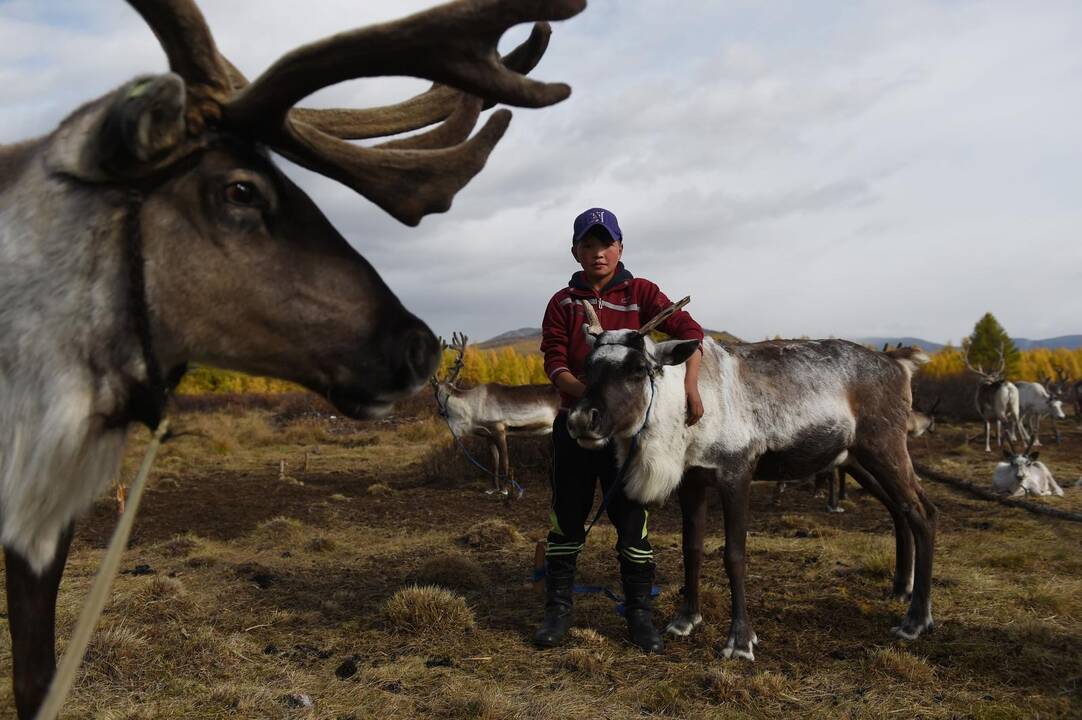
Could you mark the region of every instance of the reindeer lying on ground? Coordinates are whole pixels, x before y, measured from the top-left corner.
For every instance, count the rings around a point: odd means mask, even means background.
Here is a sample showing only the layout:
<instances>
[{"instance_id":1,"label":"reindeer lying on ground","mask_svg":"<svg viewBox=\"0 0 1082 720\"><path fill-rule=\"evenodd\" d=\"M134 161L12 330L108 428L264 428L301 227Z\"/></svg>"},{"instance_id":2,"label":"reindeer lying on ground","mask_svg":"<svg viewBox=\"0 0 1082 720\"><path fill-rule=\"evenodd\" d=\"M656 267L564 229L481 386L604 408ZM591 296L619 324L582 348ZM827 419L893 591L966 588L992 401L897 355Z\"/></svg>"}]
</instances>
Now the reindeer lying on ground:
<instances>
[{"instance_id":1,"label":"reindeer lying on ground","mask_svg":"<svg viewBox=\"0 0 1082 720\"><path fill-rule=\"evenodd\" d=\"M1053 495L1062 497L1065 493L1055 481L1049 469L1038 460L1039 452L1030 452L1034 444L1032 441L1021 453L1015 453L1013 449L1003 448L1004 461L997 464L994 473L992 482L993 490L1016 497L1026 495L1044 496Z\"/></svg>"},{"instance_id":2,"label":"reindeer lying on ground","mask_svg":"<svg viewBox=\"0 0 1082 720\"><path fill-rule=\"evenodd\" d=\"M4 546L15 704L22 720L34 716L54 673L54 607L76 516L85 511L119 469L129 424L158 425L168 393L191 361L296 381L328 397L345 415L376 416L422 385L436 367L439 346L427 326L405 309L368 262L340 235L308 197L274 166L270 151L346 184L404 223L415 224L427 213L447 211L453 197L481 168L508 125L509 111L494 112L479 133L469 136L486 102L538 107L558 102L570 94L566 85L538 83L520 75L534 67L547 46L549 26L539 23L526 43L501 61L495 46L506 28L524 21L566 19L581 10L585 0L462 0L397 21L339 34L292 51L250 84L221 53L193 0L128 0L162 42L172 73L138 78L77 110L48 135L0 150L0 442L0 540ZM426 93L394 106L359 110L294 108L297 102L319 89L351 78L403 74L436 82ZM364 148L346 141L417 130L437 123L432 131Z\"/></svg>"},{"instance_id":3,"label":"reindeer lying on ground","mask_svg":"<svg viewBox=\"0 0 1082 720\"><path fill-rule=\"evenodd\" d=\"M455 438L471 435L484 438L488 442L493 464L492 475L493 487L485 492L508 495L509 489L502 483L510 479L507 437L550 435L559 406L559 394L553 384L512 386L496 383L483 384L467 389L461 389L455 384L464 364L464 356L467 340L466 336L455 333L451 347L456 353L455 361L446 378L440 380L436 374L431 379L440 416L445 418Z\"/></svg>"},{"instance_id":4,"label":"reindeer lying on ground","mask_svg":"<svg viewBox=\"0 0 1082 720\"><path fill-rule=\"evenodd\" d=\"M678 491L683 517L685 592L683 605L666 630L686 636L700 623L699 592L708 484L720 489L725 522L724 559L732 594L731 628L723 654L752 660L757 639L745 609L745 551L751 479L795 480L830 467L842 466L887 507L895 524L896 556L894 595L911 598L908 613L893 633L911 640L932 627L930 595L937 511L924 493L912 468L906 443L906 425L911 403L910 374L928 358L919 350L907 348L884 354L844 340L776 341L730 346L704 341L699 386L706 412L701 421L690 428L685 424L684 362L699 347L696 341L653 342L648 335L651 328L688 301L687 297L638 330L604 331L589 305L590 324L583 327L594 346L586 361L587 393L569 413L568 431L583 447L596 448L613 441L619 463L627 465L624 490L629 497L641 503L658 503Z\"/></svg>"},{"instance_id":5,"label":"reindeer lying on ground","mask_svg":"<svg viewBox=\"0 0 1082 720\"><path fill-rule=\"evenodd\" d=\"M1006 364L1004 347L999 350L999 367L991 372L986 372L981 364L975 367L971 364L969 354L971 347L966 350L965 363L967 368L981 378L977 388L975 400L978 412L984 421L985 426L986 452L991 452L990 441L991 422L995 420L997 435L997 445L1002 447L1002 430L1005 423L1011 441L1016 441L1016 430L1028 443L1028 435L1021 421L1021 417L1018 390L1014 384L1006 379L1004 374Z\"/></svg>"},{"instance_id":6,"label":"reindeer lying on ground","mask_svg":"<svg viewBox=\"0 0 1082 720\"><path fill-rule=\"evenodd\" d=\"M1062 400L1057 397L1049 390L1049 386L1056 389L1050 382L1048 386L1040 383L1019 381L1015 385L1018 391L1019 407L1019 416L1023 427L1027 427L1033 438L1032 446L1040 446L1039 435L1040 422L1043 417L1050 417L1055 437L1055 444L1060 444L1060 433L1055 420L1066 418L1062 405Z\"/></svg>"}]
</instances>

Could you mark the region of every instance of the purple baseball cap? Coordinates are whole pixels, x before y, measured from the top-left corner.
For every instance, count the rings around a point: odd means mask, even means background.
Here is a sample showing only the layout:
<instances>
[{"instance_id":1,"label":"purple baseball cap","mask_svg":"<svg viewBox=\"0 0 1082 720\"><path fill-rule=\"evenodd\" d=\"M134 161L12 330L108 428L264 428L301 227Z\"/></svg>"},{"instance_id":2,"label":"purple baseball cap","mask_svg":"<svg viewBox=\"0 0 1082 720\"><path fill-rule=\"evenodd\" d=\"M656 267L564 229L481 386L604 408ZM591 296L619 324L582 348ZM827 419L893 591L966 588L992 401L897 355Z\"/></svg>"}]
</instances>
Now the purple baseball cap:
<instances>
[{"instance_id":1,"label":"purple baseball cap","mask_svg":"<svg viewBox=\"0 0 1082 720\"><path fill-rule=\"evenodd\" d=\"M573 244L579 241L594 227L603 227L614 241L622 241L622 234L615 214L605 208L591 208L578 215L574 222Z\"/></svg>"}]
</instances>

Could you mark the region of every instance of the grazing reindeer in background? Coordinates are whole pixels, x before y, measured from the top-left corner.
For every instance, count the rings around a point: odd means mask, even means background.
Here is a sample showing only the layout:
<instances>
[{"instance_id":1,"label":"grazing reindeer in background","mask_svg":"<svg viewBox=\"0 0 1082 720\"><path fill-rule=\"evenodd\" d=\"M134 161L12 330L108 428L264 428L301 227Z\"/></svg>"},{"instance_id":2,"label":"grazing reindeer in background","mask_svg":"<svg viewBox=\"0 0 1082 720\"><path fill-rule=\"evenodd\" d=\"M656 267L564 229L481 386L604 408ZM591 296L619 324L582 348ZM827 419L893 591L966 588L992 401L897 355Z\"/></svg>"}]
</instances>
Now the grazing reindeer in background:
<instances>
[{"instance_id":1,"label":"grazing reindeer in background","mask_svg":"<svg viewBox=\"0 0 1082 720\"><path fill-rule=\"evenodd\" d=\"M440 416L444 418L456 439L468 435L484 438L488 442L493 464L492 475L493 487L485 492L508 495L508 489L502 483L510 478L507 436L541 436L550 434L559 406L559 393L551 383L531 385L513 386L496 383L483 384L467 389L460 389L455 383L463 367L467 337L456 332L453 336L451 346L442 345L444 349L451 348L456 354L453 366L442 381L436 374L431 379Z\"/></svg>"},{"instance_id":2,"label":"grazing reindeer in background","mask_svg":"<svg viewBox=\"0 0 1082 720\"><path fill-rule=\"evenodd\" d=\"M1016 429L1028 443L1028 435L1021 422L1018 389L1014 384L1005 378L1005 348L1001 347L999 351L999 367L991 372L986 372L981 365L974 367L971 363L969 354L972 346L968 346L963 360L969 370L981 377L976 393L976 407L985 424L986 445L985 452L991 452L990 441L991 422L995 419L997 434L997 445L1002 447L1002 426L1006 422L1009 439L1016 440Z\"/></svg>"},{"instance_id":3,"label":"grazing reindeer in background","mask_svg":"<svg viewBox=\"0 0 1082 720\"><path fill-rule=\"evenodd\" d=\"M129 424L158 425L168 393L191 361L288 379L321 393L350 417L375 416L423 384L438 364L438 342L425 324L407 311L368 262L340 235L310 199L273 164L271 150L354 189L406 225L448 209L455 194L480 170L509 123L509 111L499 110L470 138L481 109L494 101L539 108L567 98L568 86L525 79L546 48L550 28L539 22L526 42L501 61L495 46L507 27L524 22L564 19L581 11L585 0L461 0L397 21L347 32L295 49L250 83L219 51L194 0L128 0L160 39L172 73L139 77L75 111L47 136L0 148L0 461L0 540L4 546L15 704L22 720L35 715L54 672L55 603L76 516L84 512L119 469ZM436 84L414 99L383 108L315 110L293 107L308 94L343 80L388 75L423 77ZM429 131L371 147L346 142L416 130L439 123Z\"/></svg>"},{"instance_id":4,"label":"grazing reindeer in background","mask_svg":"<svg viewBox=\"0 0 1082 720\"><path fill-rule=\"evenodd\" d=\"M1055 420L1067 418L1062 407L1062 400L1055 396L1048 388L1052 387L1055 391L1055 386L1050 382L1046 385L1041 383L1020 381L1015 384L1018 390L1020 415L1022 425L1027 427L1033 438L1033 446L1040 446L1039 435L1040 422L1043 417L1050 417L1055 437L1055 444L1059 445L1061 440L1059 429Z\"/></svg>"},{"instance_id":5,"label":"grazing reindeer in background","mask_svg":"<svg viewBox=\"0 0 1082 720\"><path fill-rule=\"evenodd\" d=\"M1048 468L1038 460L1039 452L1030 452L1034 444L1032 440L1021 453L1016 453L1012 448L1003 448L1004 461L997 464L994 472L992 484L995 491L1016 497L1026 495L1046 496L1051 495L1062 497L1064 493L1061 487L1057 484Z\"/></svg>"},{"instance_id":6,"label":"grazing reindeer in background","mask_svg":"<svg viewBox=\"0 0 1082 720\"><path fill-rule=\"evenodd\" d=\"M751 479L792 480L804 478L828 467L844 466L887 507L894 521L896 543L895 596L911 598L908 613L893 633L911 640L932 627L930 595L937 511L917 481L906 447L906 424L911 404L910 375L928 357L918 349L904 348L884 354L844 340L774 341L730 346L704 341L699 386L706 413L692 428L685 425L684 363L699 346L697 341L653 342L648 331L689 300L685 297L638 330L604 331L590 305L585 306L590 322L583 327L594 347L586 361L587 392L569 413L568 430L581 446L595 449L611 441L624 471L624 493L640 503L655 503L678 491L682 510L685 576L684 603L666 631L687 636L700 622L699 593L708 485L717 486L723 503L725 535L724 560L732 595L731 625L723 656L753 659L756 636L747 613L745 597L745 548Z\"/></svg>"}]
</instances>

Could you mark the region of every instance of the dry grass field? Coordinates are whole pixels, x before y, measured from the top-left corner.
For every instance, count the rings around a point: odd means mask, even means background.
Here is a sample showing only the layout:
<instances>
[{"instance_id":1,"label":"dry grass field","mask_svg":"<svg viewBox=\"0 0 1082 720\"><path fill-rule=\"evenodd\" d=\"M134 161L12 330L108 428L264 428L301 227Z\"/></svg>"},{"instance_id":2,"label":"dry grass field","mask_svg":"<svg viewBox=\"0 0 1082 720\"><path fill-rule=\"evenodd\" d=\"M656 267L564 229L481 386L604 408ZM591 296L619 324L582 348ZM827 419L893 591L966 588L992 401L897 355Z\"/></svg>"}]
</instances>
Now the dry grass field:
<instances>
[{"instance_id":1,"label":"dry grass field","mask_svg":"<svg viewBox=\"0 0 1082 720\"><path fill-rule=\"evenodd\" d=\"M934 633L908 644L888 636L904 607L886 598L893 561L891 526L885 510L860 490L851 490L845 514L832 515L810 489L791 486L774 506L770 485L756 485L749 543L749 609L762 642L755 664L721 659L728 618L728 592L720 555L721 512L715 513L705 568L705 624L689 639L671 640L661 656L646 657L628 644L613 602L600 595L579 596L572 641L559 650L537 651L528 642L542 607L529 582L535 543L547 531L546 442L513 444L511 460L528 492L521 502L504 502L482 494L487 481L455 454L445 428L428 412L426 395L386 422L357 423L308 412L300 401L260 408L235 406L173 413L179 436L162 449L129 551L64 717L74 718L423 718L500 720L506 718L1027 718L1082 717L1082 526L983 501L930 481L927 488L941 511L933 591ZM79 527L60 596L59 635L68 636L116 518L114 504L104 499ZM913 441L914 458L952 474L987 483L994 461L975 443L962 443L978 426L943 425L931 442ZM678 510L674 503L650 515L660 575L662 619L672 612L681 582ZM1082 512L1082 432L1071 422L1062 446L1042 450L1068 496L1037 501ZM582 582L619 587L612 528L603 522L591 535L582 562ZM0 715L11 718L9 633L0 631ZM147 439L136 432L125 472L130 478Z\"/></svg>"}]
</instances>

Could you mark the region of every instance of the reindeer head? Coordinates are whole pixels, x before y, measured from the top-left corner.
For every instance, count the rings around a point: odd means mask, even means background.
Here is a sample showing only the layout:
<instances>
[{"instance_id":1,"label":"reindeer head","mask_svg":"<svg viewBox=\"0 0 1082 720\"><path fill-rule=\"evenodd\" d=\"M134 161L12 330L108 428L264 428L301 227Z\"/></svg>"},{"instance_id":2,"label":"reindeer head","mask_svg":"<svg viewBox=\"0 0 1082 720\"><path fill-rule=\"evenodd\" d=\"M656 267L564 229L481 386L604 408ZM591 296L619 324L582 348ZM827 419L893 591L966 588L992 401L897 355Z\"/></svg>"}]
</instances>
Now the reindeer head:
<instances>
[{"instance_id":1,"label":"reindeer head","mask_svg":"<svg viewBox=\"0 0 1082 720\"><path fill-rule=\"evenodd\" d=\"M648 335L651 331L689 302L689 297L671 305L637 330L604 331L595 311L590 302L583 302L589 322L582 325L592 349L586 360L586 393L573 408L568 417L568 432L583 448L598 448L604 446L612 437L629 438L644 426L655 389L655 382L665 366L683 364L699 347L698 340L654 342Z\"/></svg>"},{"instance_id":2,"label":"reindeer head","mask_svg":"<svg viewBox=\"0 0 1082 720\"><path fill-rule=\"evenodd\" d=\"M455 194L479 171L510 122L509 110L497 110L474 136L469 137L481 111L495 102L538 108L567 98L569 87L524 78L546 49L550 27L539 21L527 42L502 59L495 46L507 27L523 22L564 19L580 12L586 0L460 0L393 22L345 32L291 51L251 83L220 53L194 0L128 0L156 34L169 59L171 74L138 78L69 117L54 135L48 160L56 175L111 195L139 240L154 349L168 367L191 360L294 380L328 396L345 414L378 414L392 400L416 389L435 370L439 345L426 325L406 311L376 272L333 227L312 201L274 166L271 150L306 168L344 183L405 224L416 225L425 214L447 211ZM434 81L430 90L398 105L366 109L304 109L294 105L319 89L348 79L402 74ZM366 148L349 142L420 129L437 123L433 130Z\"/></svg>"},{"instance_id":3,"label":"reindeer head","mask_svg":"<svg viewBox=\"0 0 1082 720\"><path fill-rule=\"evenodd\" d=\"M978 364L975 368L972 364L970 356L972 349L972 344L968 344L965 351L964 360L966 367L972 372L980 376L983 384L993 384L1005 380L1006 359L1005 358L1006 348L1005 344L1000 347L998 351L998 365L996 369L990 372L985 371L982 364Z\"/></svg>"},{"instance_id":4,"label":"reindeer head","mask_svg":"<svg viewBox=\"0 0 1082 720\"><path fill-rule=\"evenodd\" d=\"M439 340L442 351L452 350L455 354L454 360L451 367L444 378L439 378L438 370L431 376L430 381L436 395L437 403L443 413L447 397L457 390L456 382L464 366L464 356L469 337L455 331L452 337L452 344L449 345L441 339Z\"/></svg>"},{"instance_id":5,"label":"reindeer head","mask_svg":"<svg viewBox=\"0 0 1082 720\"><path fill-rule=\"evenodd\" d=\"M1002 450L1004 461L1009 464L1014 478L1027 493L1035 493L1035 484L1030 477L1031 469L1038 460L1039 452L1031 451L1034 440L1032 438L1022 453L1016 452L1008 439L1006 447Z\"/></svg>"}]
</instances>

